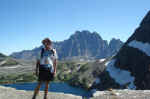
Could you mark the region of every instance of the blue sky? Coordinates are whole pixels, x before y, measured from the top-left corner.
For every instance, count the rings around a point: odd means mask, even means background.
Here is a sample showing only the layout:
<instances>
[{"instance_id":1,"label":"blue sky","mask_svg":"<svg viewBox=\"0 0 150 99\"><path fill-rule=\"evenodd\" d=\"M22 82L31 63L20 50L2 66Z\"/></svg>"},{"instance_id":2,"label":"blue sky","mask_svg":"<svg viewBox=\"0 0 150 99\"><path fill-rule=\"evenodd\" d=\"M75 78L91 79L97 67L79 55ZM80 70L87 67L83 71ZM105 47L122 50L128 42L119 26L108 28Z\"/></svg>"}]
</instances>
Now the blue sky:
<instances>
[{"instance_id":1,"label":"blue sky","mask_svg":"<svg viewBox=\"0 0 150 99\"><path fill-rule=\"evenodd\" d=\"M76 31L78 30L82 31L83 30L88 30L92 32L95 31L99 33L104 40L110 40L112 37L119 38L123 41L126 41L129 36L131 36L135 29L136 29L143 18L150 9L150 0L0 0L0 32L1 36L0 41L0 52L4 53L4 54L8 55L13 52L24 50L28 50L32 49L41 45L41 40L46 37L50 37L54 41L61 41L66 39Z\"/></svg>"}]
</instances>

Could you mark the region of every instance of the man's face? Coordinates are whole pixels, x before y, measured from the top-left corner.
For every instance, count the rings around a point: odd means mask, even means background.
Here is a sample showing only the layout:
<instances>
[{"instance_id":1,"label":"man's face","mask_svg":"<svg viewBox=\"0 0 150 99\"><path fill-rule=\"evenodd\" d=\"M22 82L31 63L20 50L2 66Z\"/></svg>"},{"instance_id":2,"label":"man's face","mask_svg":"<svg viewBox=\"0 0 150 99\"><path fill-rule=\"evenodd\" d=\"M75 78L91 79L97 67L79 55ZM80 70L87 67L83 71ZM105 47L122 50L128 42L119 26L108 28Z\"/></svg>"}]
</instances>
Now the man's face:
<instances>
[{"instance_id":1,"label":"man's face","mask_svg":"<svg viewBox=\"0 0 150 99\"><path fill-rule=\"evenodd\" d=\"M44 45L46 48L50 48L51 44L49 42L45 42Z\"/></svg>"}]
</instances>

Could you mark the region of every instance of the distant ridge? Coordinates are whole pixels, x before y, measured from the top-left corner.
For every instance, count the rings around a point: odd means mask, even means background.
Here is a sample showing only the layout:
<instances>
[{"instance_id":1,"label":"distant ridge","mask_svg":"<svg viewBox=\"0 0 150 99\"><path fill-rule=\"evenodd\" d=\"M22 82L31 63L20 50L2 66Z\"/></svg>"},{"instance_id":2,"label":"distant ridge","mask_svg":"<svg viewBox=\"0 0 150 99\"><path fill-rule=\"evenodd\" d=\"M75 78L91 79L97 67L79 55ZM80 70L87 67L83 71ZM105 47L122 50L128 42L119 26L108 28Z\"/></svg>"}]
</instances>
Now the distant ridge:
<instances>
[{"instance_id":1,"label":"distant ridge","mask_svg":"<svg viewBox=\"0 0 150 99\"><path fill-rule=\"evenodd\" d=\"M6 66L16 65L20 63L15 59L11 57L5 55L1 53L0 54L0 67L2 67L8 65Z\"/></svg>"},{"instance_id":2,"label":"distant ridge","mask_svg":"<svg viewBox=\"0 0 150 99\"><path fill-rule=\"evenodd\" d=\"M0 58L3 58L7 56L1 53L0 54Z\"/></svg>"},{"instance_id":3,"label":"distant ridge","mask_svg":"<svg viewBox=\"0 0 150 99\"><path fill-rule=\"evenodd\" d=\"M121 40L113 38L110 42L109 45L107 41L102 39L100 35L96 32L94 32L92 33L86 30L82 31L77 31L66 40L59 42L53 42L54 49L55 48L56 48L60 60L68 60L76 59L74 60L82 59L86 60L90 59L105 58L111 56L117 52L118 52L120 48L123 44L123 42ZM40 52L41 46L32 50L27 50L19 52L13 53L12 52L11 56L18 59L25 59L27 60L36 59Z\"/></svg>"}]
</instances>

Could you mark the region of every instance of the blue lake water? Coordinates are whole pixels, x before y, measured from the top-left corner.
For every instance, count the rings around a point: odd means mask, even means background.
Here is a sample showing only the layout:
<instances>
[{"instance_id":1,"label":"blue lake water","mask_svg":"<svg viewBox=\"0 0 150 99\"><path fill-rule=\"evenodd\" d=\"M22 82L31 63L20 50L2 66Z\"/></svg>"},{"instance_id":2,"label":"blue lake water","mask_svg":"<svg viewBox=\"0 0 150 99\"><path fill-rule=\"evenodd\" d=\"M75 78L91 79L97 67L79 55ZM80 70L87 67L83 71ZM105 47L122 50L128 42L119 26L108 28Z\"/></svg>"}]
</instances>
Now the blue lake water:
<instances>
[{"instance_id":1,"label":"blue lake water","mask_svg":"<svg viewBox=\"0 0 150 99\"><path fill-rule=\"evenodd\" d=\"M71 94L80 96L84 96L88 97L90 94L91 93L81 88L73 87L69 85L66 83L56 83L52 82L54 83L50 83L49 92L55 92L60 93L58 92L62 93ZM15 89L19 90L23 90L32 91L34 90L37 84L38 83L24 83L20 84L5 84L1 86L16 88ZM40 90L42 90L43 91L45 87L44 84L42 85Z\"/></svg>"}]
</instances>

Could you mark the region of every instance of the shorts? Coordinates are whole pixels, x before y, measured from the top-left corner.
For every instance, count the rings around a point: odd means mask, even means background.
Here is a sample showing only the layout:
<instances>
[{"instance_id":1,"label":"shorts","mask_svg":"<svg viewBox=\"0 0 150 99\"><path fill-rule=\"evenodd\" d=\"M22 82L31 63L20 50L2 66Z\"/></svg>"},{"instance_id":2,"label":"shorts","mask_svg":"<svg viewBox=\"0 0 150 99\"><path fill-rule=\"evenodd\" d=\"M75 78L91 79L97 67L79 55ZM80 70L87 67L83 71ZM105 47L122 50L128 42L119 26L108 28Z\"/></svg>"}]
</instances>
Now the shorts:
<instances>
[{"instance_id":1,"label":"shorts","mask_svg":"<svg viewBox=\"0 0 150 99\"><path fill-rule=\"evenodd\" d=\"M39 68L39 72L38 81L53 81L54 79L54 74L52 73L51 72L50 68L43 68L41 65Z\"/></svg>"}]
</instances>

